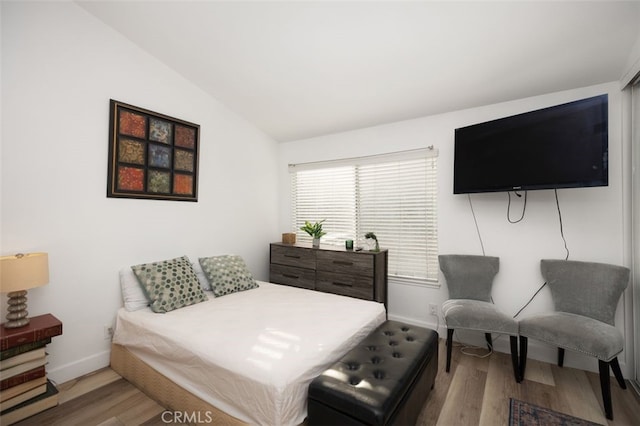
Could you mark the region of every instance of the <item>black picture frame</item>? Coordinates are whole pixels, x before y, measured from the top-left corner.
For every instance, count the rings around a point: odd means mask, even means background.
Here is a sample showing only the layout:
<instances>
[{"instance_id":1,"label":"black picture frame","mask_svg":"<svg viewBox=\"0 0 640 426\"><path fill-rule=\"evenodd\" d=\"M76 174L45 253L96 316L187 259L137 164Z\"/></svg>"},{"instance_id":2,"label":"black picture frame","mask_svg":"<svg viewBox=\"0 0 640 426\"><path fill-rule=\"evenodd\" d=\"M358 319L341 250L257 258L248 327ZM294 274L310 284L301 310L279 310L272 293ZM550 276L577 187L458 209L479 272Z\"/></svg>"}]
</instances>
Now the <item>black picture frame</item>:
<instances>
[{"instance_id":1,"label":"black picture frame","mask_svg":"<svg viewBox=\"0 0 640 426\"><path fill-rule=\"evenodd\" d=\"M111 99L109 119L109 147L107 197L148 199L198 202L198 179L200 126L196 124Z\"/></svg>"}]
</instances>

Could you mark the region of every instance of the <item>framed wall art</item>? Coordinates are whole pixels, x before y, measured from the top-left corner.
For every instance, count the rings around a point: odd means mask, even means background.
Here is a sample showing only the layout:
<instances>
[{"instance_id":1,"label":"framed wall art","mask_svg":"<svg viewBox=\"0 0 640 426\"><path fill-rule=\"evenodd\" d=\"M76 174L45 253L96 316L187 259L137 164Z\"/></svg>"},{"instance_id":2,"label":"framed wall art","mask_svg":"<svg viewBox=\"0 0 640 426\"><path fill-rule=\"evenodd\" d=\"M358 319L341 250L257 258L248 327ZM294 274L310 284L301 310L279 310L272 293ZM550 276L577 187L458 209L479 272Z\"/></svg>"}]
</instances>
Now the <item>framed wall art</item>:
<instances>
[{"instance_id":1,"label":"framed wall art","mask_svg":"<svg viewBox=\"0 0 640 426\"><path fill-rule=\"evenodd\" d=\"M114 100L110 100L109 162L108 173L107 197L151 199L185 201L197 201L199 140L200 126L189 122L150 111Z\"/></svg>"}]
</instances>

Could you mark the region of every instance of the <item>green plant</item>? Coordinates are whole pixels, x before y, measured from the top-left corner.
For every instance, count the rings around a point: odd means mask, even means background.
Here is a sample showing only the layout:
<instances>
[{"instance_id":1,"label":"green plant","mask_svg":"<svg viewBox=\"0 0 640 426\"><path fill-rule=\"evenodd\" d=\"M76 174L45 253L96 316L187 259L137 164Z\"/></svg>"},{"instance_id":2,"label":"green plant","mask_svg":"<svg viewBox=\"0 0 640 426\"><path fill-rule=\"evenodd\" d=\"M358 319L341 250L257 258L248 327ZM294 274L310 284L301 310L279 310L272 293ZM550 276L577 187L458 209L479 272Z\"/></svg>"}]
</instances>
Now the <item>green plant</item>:
<instances>
[{"instance_id":1,"label":"green plant","mask_svg":"<svg viewBox=\"0 0 640 426\"><path fill-rule=\"evenodd\" d=\"M304 231L315 239L318 239L327 234L324 231L323 233L322 224L326 219L320 221L313 224L309 221L305 221L305 225L300 228L300 230Z\"/></svg>"},{"instance_id":2,"label":"green plant","mask_svg":"<svg viewBox=\"0 0 640 426\"><path fill-rule=\"evenodd\" d=\"M375 248L370 251L380 252L379 243L377 237L373 232L369 232L365 234L365 238L368 239L373 239L375 242Z\"/></svg>"}]
</instances>

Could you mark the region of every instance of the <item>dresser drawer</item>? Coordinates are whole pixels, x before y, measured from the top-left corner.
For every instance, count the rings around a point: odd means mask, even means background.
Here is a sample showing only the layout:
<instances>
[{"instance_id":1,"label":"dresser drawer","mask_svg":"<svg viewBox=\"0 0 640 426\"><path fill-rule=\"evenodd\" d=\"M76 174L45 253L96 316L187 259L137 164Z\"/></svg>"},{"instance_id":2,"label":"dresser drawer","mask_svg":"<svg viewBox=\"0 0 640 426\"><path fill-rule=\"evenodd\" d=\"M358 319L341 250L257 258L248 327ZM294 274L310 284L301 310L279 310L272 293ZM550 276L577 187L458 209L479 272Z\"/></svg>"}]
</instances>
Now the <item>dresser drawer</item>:
<instances>
[{"instance_id":1,"label":"dresser drawer","mask_svg":"<svg viewBox=\"0 0 640 426\"><path fill-rule=\"evenodd\" d=\"M369 300L373 300L374 294L373 278L325 271L317 271L316 276L316 290L347 296Z\"/></svg>"},{"instance_id":2,"label":"dresser drawer","mask_svg":"<svg viewBox=\"0 0 640 426\"><path fill-rule=\"evenodd\" d=\"M328 246L314 247L309 243L303 242L295 244L287 244L279 242L270 243L270 275L269 280L274 283L287 285L346 296L381 302L387 306L387 255L388 251L383 249L378 252L364 251L348 251L341 248Z\"/></svg>"},{"instance_id":3,"label":"dresser drawer","mask_svg":"<svg viewBox=\"0 0 640 426\"><path fill-rule=\"evenodd\" d=\"M316 258L314 250L291 246L285 246L271 245L271 263L275 264L292 266L301 268L316 269Z\"/></svg>"},{"instance_id":4,"label":"dresser drawer","mask_svg":"<svg viewBox=\"0 0 640 426\"><path fill-rule=\"evenodd\" d=\"M275 264L270 264L270 282L283 284L310 289L315 289L316 272L310 269L300 268Z\"/></svg>"},{"instance_id":5,"label":"dresser drawer","mask_svg":"<svg viewBox=\"0 0 640 426\"><path fill-rule=\"evenodd\" d=\"M373 256L361 253L349 252L325 251L317 251L317 270L358 275L363 275L369 277L374 277Z\"/></svg>"}]
</instances>

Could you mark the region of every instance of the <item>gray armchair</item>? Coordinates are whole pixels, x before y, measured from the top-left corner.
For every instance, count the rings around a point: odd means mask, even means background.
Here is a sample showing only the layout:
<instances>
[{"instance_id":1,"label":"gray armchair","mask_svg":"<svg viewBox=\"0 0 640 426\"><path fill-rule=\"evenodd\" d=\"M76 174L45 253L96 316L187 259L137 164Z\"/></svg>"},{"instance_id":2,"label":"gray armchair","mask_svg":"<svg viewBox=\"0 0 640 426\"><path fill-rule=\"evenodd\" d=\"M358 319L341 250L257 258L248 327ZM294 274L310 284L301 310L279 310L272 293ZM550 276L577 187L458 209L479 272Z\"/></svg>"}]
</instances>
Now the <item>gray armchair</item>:
<instances>
[{"instance_id":1,"label":"gray armchair","mask_svg":"<svg viewBox=\"0 0 640 426\"><path fill-rule=\"evenodd\" d=\"M505 334L510 336L510 346L513 369L516 382L520 381L518 362L518 324L516 320L501 312L491 301L491 291L494 279L499 269L499 258L487 256L459 255L439 255L439 263L448 287L450 299L443 303L442 309L447 329L447 349L446 372L450 371L451 358L454 330L459 329L464 329L484 332L488 348L493 350L492 333Z\"/></svg>"},{"instance_id":2,"label":"gray armchair","mask_svg":"<svg viewBox=\"0 0 640 426\"><path fill-rule=\"evenodd\" d=\"M627 389L616 357L623 350L624 344L623 336L614 326L614 318L618 302L629 281L629 269L624 267L600 263L545 259L541 261L541 272L549 286L555 307L555 312L540 314L520 320L520 377L524 377L526 365L528 338L532 338L558 347L558 365L563 366L565 349L571 350L592 356L598 359L601 388L606 417L613 420L613 413L611 399L609 365L622 389Z\"/></svg>"}]
</instances>

